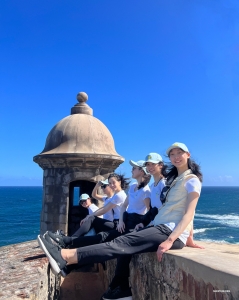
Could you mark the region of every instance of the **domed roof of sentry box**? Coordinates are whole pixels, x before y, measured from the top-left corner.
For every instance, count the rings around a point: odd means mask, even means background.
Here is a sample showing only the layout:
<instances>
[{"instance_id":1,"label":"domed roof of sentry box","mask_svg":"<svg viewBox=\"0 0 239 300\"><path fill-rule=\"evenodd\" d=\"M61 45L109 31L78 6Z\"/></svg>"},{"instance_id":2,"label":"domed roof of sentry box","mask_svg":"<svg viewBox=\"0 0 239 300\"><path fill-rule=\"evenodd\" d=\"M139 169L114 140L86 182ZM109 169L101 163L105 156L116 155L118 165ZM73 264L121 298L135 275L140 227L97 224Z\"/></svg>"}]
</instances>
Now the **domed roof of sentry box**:
<instances>
[{"instance_id":1,"label":"domed roof of sentry box","mask_svg":"<svg viewBox=\"0 0 239 300\"><path fill-rule=\"evenodd\" d=\"M91 156L100 155L114 156L114 158L122 162L125 160L116 152L113 138L107 127L98 119L92 116L93 111L86 103L88 96L85 92L81 92L77 94L78 103L71 109L71 115L68 116L59 121L52 129L48 135L44 149L40 154L34 157L34 161L37 162L39 156L53 155L58 157L64 154L80 156L86 154Z\"/></svg>"}]
</instances>

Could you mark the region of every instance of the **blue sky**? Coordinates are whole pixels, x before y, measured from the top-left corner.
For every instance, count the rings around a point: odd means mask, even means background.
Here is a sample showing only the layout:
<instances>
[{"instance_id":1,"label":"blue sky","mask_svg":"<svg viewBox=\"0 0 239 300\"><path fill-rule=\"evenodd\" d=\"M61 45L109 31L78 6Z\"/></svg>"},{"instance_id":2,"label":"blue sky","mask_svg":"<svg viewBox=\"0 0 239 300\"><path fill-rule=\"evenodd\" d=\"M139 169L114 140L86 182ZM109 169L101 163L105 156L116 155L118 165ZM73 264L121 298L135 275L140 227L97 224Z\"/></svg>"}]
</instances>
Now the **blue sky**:
<instances>
[{"instance_id":1,"label":"blue sky","mask_svg":"<svg viewBox=\"0 0 239 300\"><path fill-rule=\"evenodd\" d=\"M204 185L239 185L238 133L239 129L239 5L238 1L203 0L187 1L174 0L170 1L113 0L69 1L56 0L46 1L26 0L22 1L2 0L0 4L0 33L1 45L0 68L1 73L0 96L1 100L0 121L1 146L0 151L0 185L42 185L42 169L31 159L43 150L46 138L52 127L64 117L70 114L70 108L76 104L76 94L80 91L85 91L89 96L88 104L93 108L95 117L101 120L110 130L114 138L117 152L125 158L126 162L119 167L119 171L130 175L130 167L127 161L143 159L149 152L157 152L163 155L168 146L176 141L186 143L193 157L201 166L204 176Z\"/></svg>"}]
</instances>

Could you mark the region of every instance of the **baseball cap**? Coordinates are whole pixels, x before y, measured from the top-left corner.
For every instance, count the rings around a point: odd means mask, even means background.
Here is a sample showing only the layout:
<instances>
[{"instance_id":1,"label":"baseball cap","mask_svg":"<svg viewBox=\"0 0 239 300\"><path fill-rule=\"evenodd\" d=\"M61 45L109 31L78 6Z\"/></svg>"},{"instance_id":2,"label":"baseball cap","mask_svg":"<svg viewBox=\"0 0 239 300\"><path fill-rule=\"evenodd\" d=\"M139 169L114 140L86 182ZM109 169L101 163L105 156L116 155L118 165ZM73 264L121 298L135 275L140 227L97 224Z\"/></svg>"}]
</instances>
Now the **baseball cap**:
<instances>
[{"instance_id":1,"label":"baseball cap","mask_svg":"<svg viewBox=\"0 0 239 300\"><path fill-rule=\"evenodd\" d=\"M79 200L81 201L82 200L86 200L91 197L87 194L83 194L81 195Z\"/></svg>"},{"instance_id":2,"label":"baseball cap","mask_svg":"<svg viewBox=\"0 0 239 300\"><path fill-rule=\"evenodd\" d=\"M140 160L136 162L132 160L129 161L129 162L131 166L136 167L142 168L145 173L148 174L148 173L145 166L144 167L145 161L141 160Z\"/></svg>"},{"instance_id":3,"label":"baseball cap","mask_svg":"<svg viewBox=\"0 0 239 300\"><path fill-rule=\"evenodd\" d=\"M157 153L150 153L146 156L145 161L145 165L147 162L156 163L163 162L163 160L161 156Z\"/></svg>"},{"instance_id":4,"label":"baseball cap","mask_svg":"<svg viewBox=\"0 0 239 300\"><path fill-rule=\"evenodd\" d=\"M176 142L170 146L167 150L166 152L168 156L169 154L169 153L172 149L179 148L186 152L190 152L189 151L186 145L182 143L178 142Z\"/></svg>"},{"instance_id":5,"label":"baseball cap","mask_svg":"<svg viewBox=\"0 0 239 300\"><path fill-rule=\"evenodd\" d=\"M100 180L99 182L103 185L109 185L108 179L104 180Z\"/></svg>"}]
</instances>

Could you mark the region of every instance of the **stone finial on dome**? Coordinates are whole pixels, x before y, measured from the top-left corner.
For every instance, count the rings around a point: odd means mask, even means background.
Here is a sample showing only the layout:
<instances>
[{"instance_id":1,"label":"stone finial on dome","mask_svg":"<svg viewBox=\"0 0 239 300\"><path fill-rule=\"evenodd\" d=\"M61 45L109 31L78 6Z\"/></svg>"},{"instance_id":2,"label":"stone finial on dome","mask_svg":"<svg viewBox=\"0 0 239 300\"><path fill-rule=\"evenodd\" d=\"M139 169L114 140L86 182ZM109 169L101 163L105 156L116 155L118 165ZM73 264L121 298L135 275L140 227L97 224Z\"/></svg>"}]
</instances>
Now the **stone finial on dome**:
<instances>
[{"instance_id":1,"label":"stone finial on dome","mask_svg":"<svg viewBox=\"0 0 239 300\"><path fill-rule=\"evenodd\" d=\"M71 109L71 114L82 114L93 115L93 109L89 107L90 106L86 104L86 102L88 99L88 95L84 92L79 92L76 97L79 103L78 103L73 107Z\"/></svg>"}]
</instances>

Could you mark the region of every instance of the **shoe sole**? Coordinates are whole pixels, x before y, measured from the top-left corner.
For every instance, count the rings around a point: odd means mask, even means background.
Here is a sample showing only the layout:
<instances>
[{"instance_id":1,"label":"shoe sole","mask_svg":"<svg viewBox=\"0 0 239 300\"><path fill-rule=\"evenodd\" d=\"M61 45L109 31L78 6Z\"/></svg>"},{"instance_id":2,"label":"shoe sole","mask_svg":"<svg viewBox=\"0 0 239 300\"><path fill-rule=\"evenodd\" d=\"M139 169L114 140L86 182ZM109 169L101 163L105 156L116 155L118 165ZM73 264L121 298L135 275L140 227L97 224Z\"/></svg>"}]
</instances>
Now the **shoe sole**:
<instances>
[{"instance_id":1,"label":"shoe sole","mask_svg":"<svg viewBox=\"0 0 239 300\"><path fill-rule=\"evenodd\" d=\"M132 300L132 296L128 296L126 297L118 298L116 299L115 297L115 300L128 300ZM109 298L101 297L105 300L112 300L112 297L111 299Z\"/></svg>"},{"instance_id":2,"label":"shoe sole","mask_svg":"<svg viewBox=\"0 0 239 300\"><path fill-rule=\"evenodd\" d=\"M38 242L38 243L41 249L43 250L47 257L51 266L51 268L53 272L56 275L60 275L58 274L62 271L61 270L58 265L54 258L51 256L41 239L40 235L39 234L37 238Z\"/></svg>"}]
</instances>

